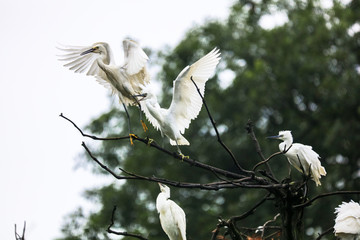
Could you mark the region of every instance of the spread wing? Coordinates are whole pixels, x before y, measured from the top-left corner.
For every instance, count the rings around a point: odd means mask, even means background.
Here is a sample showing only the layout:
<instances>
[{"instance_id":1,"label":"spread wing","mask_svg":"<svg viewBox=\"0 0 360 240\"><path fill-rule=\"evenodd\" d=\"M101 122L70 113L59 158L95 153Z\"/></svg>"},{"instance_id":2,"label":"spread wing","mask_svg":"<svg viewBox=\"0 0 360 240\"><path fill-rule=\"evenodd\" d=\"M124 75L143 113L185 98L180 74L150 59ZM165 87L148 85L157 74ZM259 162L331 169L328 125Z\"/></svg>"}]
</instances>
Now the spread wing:
<instances>
[{"instance_id":1,"label":"spread wing","mask_svg":"<svg viewBox=\"0 0 360 240\"><path fill-rule=\"evenodd\" d=\"M218 63L220 59L220 54L218 49L214 48L213 50L206 55L190 66L185 67L180 73L173 83L173 96L171 104L168 110L172 114L173 114L179 129L181 133L184 133L184 130L188 128L191 121L197 117L201 109L202 105L202 100L190 78L191 76L200 90L201 94L204 95L205 85L206 82L213 73L215 68Z\"/></svg>"},{"instance_id":2,"label":"spread wing","mask_svg":"<svg viewBox=\"0 0 360 240\"><path fill-rule=\"evenodd\" d=\"M80 54L88 50L93 46L62 46L57 48L65 53L59 56L59 60L66 62L64 66L77 73L85 73L92 76L99 77L106 80L106 75L99 67L97 63L97 59L101 57L101 55L97 53L90 53L82 55ZM112 63L111 53L107 53L108 56L103 63L108 64Z\"/></svg>"},{"instance_id":3,"label":"spread wing","mask_svg":"<svg viewBox=\"0 0 360 240\"><path fill-rule=\"evenodd\" d=\"M132 75L139 73L146 65L146 64L149 59L145 52L143 50L138 43L134 41L129 39L125 39L124 41L123 39L124 59L124 63L122 67L123 68L125 69L127 74Z\"/></svg>"}]
</instances>

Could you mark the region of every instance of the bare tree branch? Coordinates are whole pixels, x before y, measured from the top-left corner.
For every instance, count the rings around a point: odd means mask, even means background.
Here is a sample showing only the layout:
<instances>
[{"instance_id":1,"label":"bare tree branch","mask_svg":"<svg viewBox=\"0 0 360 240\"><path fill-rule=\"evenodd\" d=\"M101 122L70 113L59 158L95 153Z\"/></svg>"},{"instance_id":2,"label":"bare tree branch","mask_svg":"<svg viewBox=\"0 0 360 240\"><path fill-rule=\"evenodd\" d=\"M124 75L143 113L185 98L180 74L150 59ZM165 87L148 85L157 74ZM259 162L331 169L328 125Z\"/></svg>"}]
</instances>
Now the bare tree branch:
<instances>
[{"instance_id":1,"label":"bare tree branch","mask_svg":"<svg viewBox=\"0 0 360 240\"><path fill-rule=\"evenodd\" d=\"M195 82L191 75L191 80L195 86L197 90L197 91L201 98L208 114L210 120L212 124L217 136L217 140L230 156L234 163L240 171L244 174L253 174L253 172L248 171L242 168L232 152L225 144L221 139L220 135L216 126L216 124L210 113L205 100L200 91L200 90Z\"/></svg>"},{"instance_id":2,"label":"bare tree branch","mask_svg":"<svg viewBox=\"0 0 360 240\"><path fill-rule=\"evenodd\" d=\"M111 229L114 224L114 217L116 209L116 207L115 205L112 211L111 223L110 224L107 229L107 232L113 234L117 235L126 236L137 238L141 240L148 240L148 239L140 235L126 232L123 232L115 231Z\"/></svg>"},{"instance_id":3,"label":"bare tree branch","mask_svg":"<svg viewBox=\"0 0 360 240\"><path fill-rule=\"evenodd\" d=\"M262 160L266 165L267 169L269 172L271 177L275 179L274 175L270 166L266 160L263 154L259 143L257 139L253 130L253 125L251 120L248 120L247 126L246 129L248 133L251 137L251 138L255 144L256 150L256 151L261 158Z\"/></svg>"},{"instance_id":4,"label":"bare tree branch","mask_svg":"<svg viewBox=\"0 0 360 240\"><path fill-rule=\"evenodd\" d=\"M24 221L23 231L21 237L17 232L17 226L15 223L15 239L18 240L25 240L25 235L26 225L26 221Z\"/></svg>"},{"instance_id":5,"label":"bare tree branch","mask_svg":"<svg viewBox=\"0 0 360 240\"><path fill-rule=\"evenodd\" d=\"M360 194L360 191L335 191L337 192L333 192L321 194L304 203L292 206L294 207L292 208L298 208L302 207L302 208L310 205L316 200L322 198L335 195L350 194Z\"/></svg>"},{"instance_id":6,"label":"bare tree branch","mask_svg":"<svg viewBox=\"0 0 360 240\"><path fill-rule=\"evenodd\" d=\"M319 236L314 240L319 240L324 236L328 234L333 232L334 230L333 226L332 228L331 226L330 228L324 231L323 233L319 234Z\"/></svg>"},{"instance_id":7,"label":"bare tree branch","mask_svg":"<svg viewBox=\"0 0 360 240\"><path fill-rule=\"evenodd\" d=\"M227 180L225 181L209 183L202 184L198 183L192 183L180 182L172 181L155 177L147 177L128 172L121 168L118 168L123 172L130 176L122 176L117 174L112 170L98 160L91 152L83 141L82 145L91 158L102 168L109 173L114 177L119 180L124 179L143 180L155 182L159 182L176 187L185 188L196 188L210 190L218 190L224 188L235 188L239 187L248 188L254 188L273 189L282 188L288 185L286 184L271 184L267 182L261 178L247 177L236 179L232 181ZM218 173L217 168L210 166L208 170L213 171Z\"/></svg>"}]
</instances>

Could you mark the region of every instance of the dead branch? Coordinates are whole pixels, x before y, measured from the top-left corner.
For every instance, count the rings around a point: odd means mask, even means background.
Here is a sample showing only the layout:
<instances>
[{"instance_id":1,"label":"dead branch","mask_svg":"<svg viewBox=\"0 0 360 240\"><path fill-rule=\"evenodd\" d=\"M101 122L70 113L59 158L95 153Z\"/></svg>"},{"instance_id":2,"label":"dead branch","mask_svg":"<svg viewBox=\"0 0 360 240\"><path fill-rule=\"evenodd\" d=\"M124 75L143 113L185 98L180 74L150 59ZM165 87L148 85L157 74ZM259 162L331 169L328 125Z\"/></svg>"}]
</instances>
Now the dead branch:
<instances>
[{"instance_id":1,"label":"dead branch","mask_svg":"<svg viewBox=\"0 0 360 240\"><path fill-rule=\"evenodd\" d=\"M26 221L24 221L23 231L21 237L17 232L17 226L15 223L15 239L18 240L25 240L25 235L26 225Z\"/></svg>"},{"instance_id":2,"label":"dead branch","mask_svg":"<svg viewBox=\"0 0 360 240\"><path fill-rule=\"evenodd\" d=\"M124 232L115 231L111 229L114 224L114 217L116 209L116 207L115 205L112 211L111 223L110 224L107 229L107 232L113 234L117 235L126 236L137 238L141 240L148 240L148 239L140 235L132 233Z\"/></svg>"},{"instance_id":3,"label":"dead branch","mask_svg":"<svg viewBox=\"0 0 360 240\"><path fill-rule=\"evenodd\" d=\"M222 140L219 133L214 120L212 117L208 108L205 100L200 91L200 90L197 85L193 79L192 75L190 78L196 88L198 93L200 96L205 107L209 118L216 133L217 139L220 144L226 151L230 156L234 163L240 171L244 174L253 174L253 172L248 171L242 168L232 152L225 144Z\"/></svg>"},{"instance_id":4,"label":"dead branch","mask_svg":"<svg viewBox=\"0 0 360 240\"><path fill-rule=\"evenodd\" d=\"M335 195L350 194L360 194L360 191L337 191L333 192L321 194L304 203L296 205L293 206L294 210L296 208L303 208L308 206L312 204L312 202L317 201L315 200L320 199L326 197Z\"/></svg>"}]
</instances>

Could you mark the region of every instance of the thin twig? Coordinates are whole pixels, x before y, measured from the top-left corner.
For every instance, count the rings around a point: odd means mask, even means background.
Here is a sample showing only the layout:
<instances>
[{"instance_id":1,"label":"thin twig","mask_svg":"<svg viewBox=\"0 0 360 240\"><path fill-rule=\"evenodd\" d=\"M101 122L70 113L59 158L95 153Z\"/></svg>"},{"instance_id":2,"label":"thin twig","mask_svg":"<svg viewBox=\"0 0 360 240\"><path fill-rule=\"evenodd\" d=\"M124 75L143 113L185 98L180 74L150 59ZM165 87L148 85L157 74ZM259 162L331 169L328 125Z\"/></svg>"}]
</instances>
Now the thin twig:
<instances>
[{"instance_id":1,"label":"thin twig","mask_svg":"<svg viewBox=\"0 0 360 240\"><path fill-rule=\"evenodd\" d=\"M140 235L126 232L121 232L112 230L111 228L114 224L114 217L116 209L116 207L115 205L112 211L111 223L110 224L107 229L107 232L113 234L117 235L126 236L137 238L143 240L148 240L148 239Z\"/></svg>"},{"instance_id":2,"label":"thin twig","mask_svg":"<svg viewBox=\"0 0 360 240\"><path fill-rule=\"evenodd\" d=\"M319 240L324 236L328 234L333 232L334 228L332 227L330 227L330 228L323 232L324 233L319 234L319 236L314 240Z\"/></svg>"},{"instance_id":3,"label":"thin twig","mask_svg":"<svg viewBox=\"0 0 360 240\"><path fill-rule=\"evenodd\" d=\"M266 163L272 159L273 157L283 154L283 152L277 152L273 154L266 159L258 163L253 167L252 171L254 171L260 166Z\"/></svg>"},{"instance_id":4,"label":"thin twig","mask_svg":"<svg viewBox=\"0 0 360 240\"><path fill-rule=\"evenodd\" d=\"M251 121L252 120L248 120L247 126L246 129L248 133L251 137L251 138L255 144L256 151L261 158L262 160L266 165L268 172L269 170L270 176L271 176L275 179L274 175L270 166L268 163L269 162L264 160L266 160L263 154L259 143L253 130L253 125Z\"/></svg>"},{"instance_id":5,"label":"thin twig","mask_svg":"<svg viewBox=\"0 0 360 240\"><path fill-rule=\"evenodd\" d=\"M25 235L26 225L26 221L24 221L23 232L22 231L22 236L20 236L17 232L17 226L15 223L15 239L18 240L25 240Z\"/></svg>"},{"instance_id":6,"label":"thin twig","mask_svg":"<svg viewBox=\"0 0 360 240\"><path fill-rule=\"evenodd\" d=\"M217 136L217 140L230 156L234 163L241 172L245 174L253 174L253 172L248 171L242 168L232 152L225 144L221 139L220 135L216 126L216 124L210 113L205 100L200 91L200 90L197 85L193 79L192 75L190 78L196 88L198 93L200 96L205 107L210 120L215 131Z\"/></svg>"},{"instance_id":7,"label":"thin twig","mask_svg":"<svg viewBox=\"0 0 360 240\"><path fill-rule=\"evenodd\" d=\"M360 191L335 191L337 192L333 192L321 194L304 203L292 206L294 207L292 208L296 208L305 207L311 205L315 200L329 196L337 195L348 194L360 194Z\"/></svg>"},{"instance_id":8,"label":"thin twig","mask_svg":"<svg viewBox=\"0 0 360 240\"><path fill-rule=\"evenodd\" d=\"M70 122L81 134L83 137L87 137L92 139L95 140L112 140L110 141L119 140L127 139L131 138L129 136L119 137L106 137L108 138L99 137L92 135L86 134L71 120L63 115L63 113L62 112L59 116Z\"/></svg>"},{"instance_id":9,"label":"thin twig","mask_svg":"<svg viewBox=\"0 0 360 240\"><path fill-rule=\"evenodd\" d=\"M268 201L268 199L271 194L272 193L268 193L267 195L262 198L264 199L262 199L250 209L241 215L237 216L231 218L231 221L238 221L243 219L254 213L259 206L263 204L267 199Z\"/></svg>"}]
</instances>

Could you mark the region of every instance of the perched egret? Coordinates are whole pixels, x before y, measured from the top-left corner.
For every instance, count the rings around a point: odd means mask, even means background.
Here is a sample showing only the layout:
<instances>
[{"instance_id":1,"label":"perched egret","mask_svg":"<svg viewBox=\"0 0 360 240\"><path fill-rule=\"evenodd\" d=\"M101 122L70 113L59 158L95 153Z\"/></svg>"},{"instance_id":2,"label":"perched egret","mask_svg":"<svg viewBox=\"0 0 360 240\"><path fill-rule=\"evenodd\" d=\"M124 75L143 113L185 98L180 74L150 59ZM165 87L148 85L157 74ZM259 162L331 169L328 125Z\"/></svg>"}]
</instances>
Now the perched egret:
<instances>
[{"instance_id":1,"label":"perched egret","mask_svg":"<svg viewBox=\"0 0 360 240\"><path fill-rule=\"evenodd\" d=\"M141 102L141 107L150 123L154 126L154 128L161 131L161 135L169 138L171 145L176 145L178 149L179 153L181 153L179 145L189 145L189 142L182 135L189 126L190 122L198 116L202 106L202 100L198 93L196 88L191 80L191 77L198 87L202 95L204 96L205 84L213 72L220 59L220 54L218 49L214 48L213 50L190 66L184 68L173 82L173 92L172 101L168 109L161 108L156 97L153 93L150 85L147 86L145 91L147 95Z\"/></svg>"},{"instance_id":2,"label":"perched egret","mask_svg":"<svg viewBox=\"0 0 360 240\"><path fill-rule=\"evenodd\" d=\"M65 46L58 49L65 51L67 54L61 55L59 60L67 62L64 66L78 73L85 73L88 75L95 76L98 82L112 91L112 93L117 95L125 110L128 118L129 130L131 132L129 119L129 115L126 108L127 106L136 104L140 107L137 96L141 95L144 86L150 82L150 76L147 71L146 64L149 58L137 42L129 39L123 40L124 60L123 64L121 66L115 65L110 46L104 42L95 43L89 47L81 47Z\"/></svg>"},{"instance_id":3,"label":"perched egret","mask_svg":"<svg viewBox=\"0 0 360 240\"><path fill-rule=\"evenodd\" d=\"M269 138L279 139L283 141L279 145L280 151L284 151L285 156L287 157L290 164L295 167L298 171L302 172L305 171L304 174L309 176L309 169L311 172L311 177L316 182L316 186L321 185L320 180L321 176L325 176L326 174L325 168L321 166L320 158L318 154L314 151L313 151L311 146L305 145L298 143L293 143L293 139L291 131L280 131L279 134L280 135L268 137Z\"/></svg>"},{"instance_id":4,"label":"perched egret","mask_svg":"<svg viewBox=\"0 0 360 240\"><path fill-rule=\"evenodd\" d=\"M341 202L343 203L336 208L335 209L335 213L337 214L334 227L335 235L336 236L340 237L340 239L345 240L359 240L360 238L360 205L357 203L351 200L351 201L347 203L345 202Z\"/></svg>"},{"instance_id":5,"label":"perched egret","mask_svg":"<svg viewBox=\"0 0 360 240\"><path fill-rule=\"evenodd\" d=\"M170 200L170 188L163 184L159 183L160 189L161 191L156 200L156 207L159 214L160 222L163 229L165 233L166 233L170 240L186 240L186 221L185 214L182 208L177 205L174 201Z\"/></svg>"}]
</instances>

